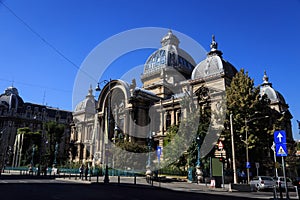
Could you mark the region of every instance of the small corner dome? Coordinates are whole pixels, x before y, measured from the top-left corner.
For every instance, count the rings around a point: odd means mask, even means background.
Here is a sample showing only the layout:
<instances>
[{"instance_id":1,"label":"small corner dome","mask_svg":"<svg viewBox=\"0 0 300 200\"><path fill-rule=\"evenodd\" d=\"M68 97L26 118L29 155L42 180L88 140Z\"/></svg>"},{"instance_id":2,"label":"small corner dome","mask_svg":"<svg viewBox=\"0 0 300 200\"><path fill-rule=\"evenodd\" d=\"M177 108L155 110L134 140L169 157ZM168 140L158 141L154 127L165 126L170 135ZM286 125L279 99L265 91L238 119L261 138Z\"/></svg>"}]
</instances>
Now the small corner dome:
<instances>
[{"instance_id":1,"label":"small corner dome","mask_svg":"<svg viewBox=\"0 0 300 200\"><path fill-rule=\"evenodd\" d=\"M286 104L286 102L282 94L277 91L271 87L262 87L260 90L260 95L262 96L266 94L269 99L270 99L271 103L277 103Z\"/></svg>"},{"instance_id":2,"label":"small corner dome","mask_svg":"<svg viewBox=\"0 0 300 200\"><path fill-rule=\"evenodd\" d=\"M91 87L90 86L89 92L85 99L76 105L74 112L77 113L75 112L83 111L87 111L96 112L95 108L96 104L94 97L92 93L93 91Z\"/></svg>"},{"instance_id":3,"label":"small corner dome","mask_svg":"<svg viewBox=\"0 0 300 200\"><path fill-rule=\"evenodd\" d=\"M272 86L272 82L271 84L270 82L265 70L263 78L263 82L260 88L260 96L267 95L268 98L270 99L271 103L280 103L284 105L286 105L286 102L282 94L274 89Z\"/></svg>"},{"instance_id":4,"label":"small corner dome","mask_svg":"<svg viewBox=\"0 0 300 200\"><path fill-rule=\"evenodd\" d=\"M173 67L180 72L185 75L190 76L196 64L194 60L187 52L182 49L178 47L180 42L178 38L173 34L171 30L169 30L169 32L162 38L161 43L162 47L150 55L144 65L144 70L143 74L145 75L155 73L153 72L158 72L162 69L169 67Z\"/></svg>"},{"instance_id":5,"label":"small corner dome","mask_svg":"<svg viewBox=\"0 0 300 200\"><path fill-rule=\"evenodd\" d=\"M12 86L8 87L5 91L5 94L8 95L13 94L19 96L19 94L18 89Z\"/></svg>"},{"instance_id":6,"label":"small corner dome","mask_svg":"<svg viewBox=\"0 0 300 200\"><path fill-rule=\"evenodd\" d=\"M18 108L22 107L24 103L23 99L19 96L19 93L16 87L10 86L5 90L3 94L0 95L0 104L1 104L8 107L9 109L13 109L12 108L17 110Z\"/></svg>"},{"instance_id":7,"label":"small corner dome","mask_svg":"<svg viewBox=\"0 0 300 200\"><path fill-rule=\"evenodd\" d=\"M223 74L230 77L233 77L237 72L236 68L230 63L222 58L222 52L217 49L218 44L217 43L214 36L212 36L212 42L210 46L211 50L207 55L207 58L199 63L195 68L192 73L192 79L204 79L213 76Z\"/></svg>"}]
</instances>

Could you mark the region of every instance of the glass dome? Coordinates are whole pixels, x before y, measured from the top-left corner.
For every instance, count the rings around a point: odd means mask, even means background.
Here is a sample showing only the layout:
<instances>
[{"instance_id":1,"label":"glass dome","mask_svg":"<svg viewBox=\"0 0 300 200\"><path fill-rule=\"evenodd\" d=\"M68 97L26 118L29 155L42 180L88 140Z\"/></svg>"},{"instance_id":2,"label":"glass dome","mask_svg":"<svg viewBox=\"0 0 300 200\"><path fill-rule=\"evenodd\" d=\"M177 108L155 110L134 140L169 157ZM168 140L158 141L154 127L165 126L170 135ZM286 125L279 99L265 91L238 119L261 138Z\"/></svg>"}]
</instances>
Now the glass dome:
<instances>
[{"instance_id":1,"label":"glass dome","mask_svg":"<svg viewBox=\"0 0 300 200\"><path fill-rule=\"evenodd\" d=\"M193 58L186 52L178 47L178 46L180 42L178 38L173 34L171 30L162 38L161 42L162 46L161 48L157 50L149 56L144 66L144 71L143 75L145 76L150 75L157 72L160 72L160 70L168 67L172 67L179 71L180 72L185 76L190 76L196 64Z\"/></svg>"}]
</instances>

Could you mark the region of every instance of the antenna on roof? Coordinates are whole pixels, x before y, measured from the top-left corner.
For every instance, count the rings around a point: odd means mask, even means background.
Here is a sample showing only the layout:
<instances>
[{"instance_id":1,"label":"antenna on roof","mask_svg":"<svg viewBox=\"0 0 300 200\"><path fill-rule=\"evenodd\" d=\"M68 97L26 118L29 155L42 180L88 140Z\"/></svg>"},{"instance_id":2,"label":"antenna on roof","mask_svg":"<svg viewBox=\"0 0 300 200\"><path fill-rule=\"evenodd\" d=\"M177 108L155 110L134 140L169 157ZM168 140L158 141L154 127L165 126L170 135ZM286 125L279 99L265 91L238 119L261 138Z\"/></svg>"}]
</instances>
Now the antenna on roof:
<instances>
[{"instance_id":1,"label":"antenna on roof","mask_svg":"<svg viewBox=\"0 0 300 200\"><path fill-rule=\"evenodd\" d=\"M42 103L42 105L45 105L45 100L46 94L46 90L44 90L43 98Z\"/></svg>"}]
</instances>

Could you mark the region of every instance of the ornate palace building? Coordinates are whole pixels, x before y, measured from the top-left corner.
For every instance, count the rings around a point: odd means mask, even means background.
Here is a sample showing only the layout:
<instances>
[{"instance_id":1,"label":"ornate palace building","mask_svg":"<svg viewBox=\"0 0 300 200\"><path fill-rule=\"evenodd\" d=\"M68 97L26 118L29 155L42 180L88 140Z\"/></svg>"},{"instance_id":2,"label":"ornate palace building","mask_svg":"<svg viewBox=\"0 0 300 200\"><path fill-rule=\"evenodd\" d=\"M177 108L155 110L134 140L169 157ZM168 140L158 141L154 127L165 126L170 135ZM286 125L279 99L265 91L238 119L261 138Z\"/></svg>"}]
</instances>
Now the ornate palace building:
<instances>
[{"instance_id":1,"label":"ornate palace building","mask_svg":"<svg viewBox=\"0 0 300 200\"><path fill-rule=\"evenodd\" d=\"M153 140L151 147L163 146L167 131L172 125L179 125L185 119L195 117L191 107L201 108L202 112L208 107L211 111L211 120L209 128L209 136L202 142L201 154L205 155L212 150L220 135L220 130L224 130L223 124L225 116L224 100L226 88L230 86L231 81L237 71L234 66L223 58L223 53L218 49L218 45L213 35L209 51L206 58L197 64L189 54L179 47L180 41L170 30L161 40L162 47L151 54L144 65L144 70L141 76L142 87L137 87L135 78L131 83L120 80L110 80L102 89L97 101L95 101L90 88L85 100L78 104L73 114L74 124L71 134L71 139L77 152L73 161L78 162L91 162L95 164L108 163L114 167L116 160L111 149L114 143L120 140L148 146L149 138ZM271 101L271 107L280 113L285 112L286 116L287 137L292 140L290 121L291 117L283 96L272 88L272 84L268 82L268 78L265 73L263 84L261 86L261 94L267 94ZM126 167L126 156L126 152L122 152L123 159L122 165ZM147 154L142 155L147 159ZM146 161L141 165L146 166Z\"/></svg>"},{"instance_id":2,"label":"ornate palace building","mask_svg":"<svg viewBox=\"0 0 300 200\"><path fill-rule=\"evenodd\" d=\"M222 111L222 104L225 93L225 89L229 86L232 78L237 72L236 68L223 58L214 37L213 38L207 58L197 65L193 59L188 53L179 47L180 40L170 31L161 40L162 47L150 55L144 66L144 71L141 76L141 80L143 84L142 88L137 87L136 82L134 78L130 84L122 80L111 80L105 85L100 94L97 103L92 99L91 89L85 100L78 104L73 114L75 124L72 130L71 139L77 146L78 151L76 160L88 161L91 162L96 160L100 163L105 163L105 151L110 142L114 142L121 134L124 140L136 143L144 144L148 137L154 137L154 146L162 146L168 129L171 125L179 125L182 119L187 118L191 113L187 112L187 109L182 107L182 100L188 97L192 97L192 102L201 107L206 105L215 110ZM212 132L217 132L224 126L215 121L211 127ZM92 117L95 113L91 110L95 105L97 120ZM212 139L217 139L218 133Z\"/></svg>"}]
</instances>

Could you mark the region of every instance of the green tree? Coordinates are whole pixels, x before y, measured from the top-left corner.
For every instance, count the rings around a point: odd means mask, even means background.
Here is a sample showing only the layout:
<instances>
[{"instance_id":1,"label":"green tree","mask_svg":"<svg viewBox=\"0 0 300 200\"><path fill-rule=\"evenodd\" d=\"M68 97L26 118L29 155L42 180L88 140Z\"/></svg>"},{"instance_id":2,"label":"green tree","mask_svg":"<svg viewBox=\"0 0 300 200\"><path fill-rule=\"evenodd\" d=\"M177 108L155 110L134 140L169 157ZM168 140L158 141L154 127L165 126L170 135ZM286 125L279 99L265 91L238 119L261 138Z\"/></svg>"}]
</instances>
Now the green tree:
<instances>
[{"instance_id":1,"label":"green tree","mask_svg":"<svg viewBox=\"0 0 300 200\"><path fill-rule=\"evenodd\" d=\"M59 146L61 144L62 138L64 134L65 130L65 126L62 124L58 124L57 122L51 121L50 122L46 122L44 125L44 129L46 132L46 138L43 140L45 140L47 144L46 153L45 157L46 157L48 161L48 165L50 166L53 164L55 152L55 148L56 142ZM57 160L67 157L68 152L66 149L66 155L58 155ZM62 160L59 161L63 162Z\"/></svg>"},{"instance_id":2,"label":"green tree","mask_svg":"<svg viewBox=\"0 0 300 200\"><path fill-rule=\"evenodd\" d=\"M211 114L210 108L208 105L209 98L201 99L201 102L199 106L195 106L194 101L191 100L190 97L184 97L181 104L182 109L186 109L187 113L194 113L192 114L188 114L186 118L181 121L180 126L174 126L169 127L166 136L164 140L164 159L167 163L171 163L168 161L177 158L167 167L170 169L182 170L187 166L196 166L197 159L198 155L198 144L196 138L199 138L200 146L203 142L209 127ZM205 162L206 164L206 158L200 160L202 167ZM185 153L181 151L186 150ZM203 96L202 94L198 96ZM208 95L204 95L206 97Z\"/></svg>"},{"instance_id":3,"label":"green tree","mask_svg":"<svg viewBox=\"0 0 300 200\"><path fill-rule=\"evenodd\" d=\"M249 77L248 73L241 69L232 80L231 85L226 91L227 105L227 119L225 123L227 127L230 127L229 120L230 113L233 117L234 136L237 165L241 168L245 167L246 158L245 147L246 131L247 131L249 152L250 161L255 162L262 160L268 161L265 156L269 150L265 148L270 148L272 141L273 128L270 124L270 119L277 119L273 110L269 106L269 102L270 102L266 96L260 96L260 88L254 86L254 80ZM230 129L224 131L225 143L224 145L227 152L229 152L228 156L231 157L231 144Z\"/></svg>"}]
</instances>

